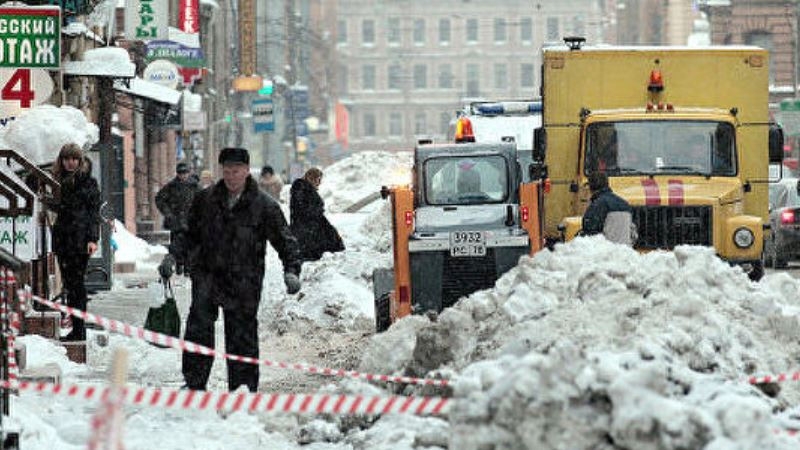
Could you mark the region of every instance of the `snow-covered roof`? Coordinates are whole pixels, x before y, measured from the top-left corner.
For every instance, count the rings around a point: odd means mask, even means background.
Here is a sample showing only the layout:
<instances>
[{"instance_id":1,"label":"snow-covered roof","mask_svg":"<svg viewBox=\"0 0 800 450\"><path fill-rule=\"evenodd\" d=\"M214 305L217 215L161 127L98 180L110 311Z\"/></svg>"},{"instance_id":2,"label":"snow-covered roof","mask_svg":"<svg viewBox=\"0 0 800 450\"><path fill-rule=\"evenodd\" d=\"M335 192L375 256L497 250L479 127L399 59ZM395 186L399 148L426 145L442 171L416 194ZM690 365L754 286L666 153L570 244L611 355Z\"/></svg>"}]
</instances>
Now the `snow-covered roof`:
<instances>
[{"instance_id":1,"label":"snow-covered roof","mask_svg":"<svg viewBox=\"0 0 800 450\"><path fill-rule=\"evenodd\" d=\"M177 105L181 98L181 92L161 85L144 80L138 77L131 79L128 88L122 81L115 83L114 88L119 91L127 93L136 96L143 97L160 102L173 105Z\"/></svg>"},{"instance_id":2,"label":"snow-covered roof","mask_svg":"<svg viewBox=\"0 0 800 450\"><path fill-rule=\"evenodd\" d=\"M99 36L90 30L84 23L80 22L72 22L62 29L62 33L69 36L84 35L98 43L105 44L105 41Z\"/></svg>"},{"instance_id":3,"label":"snow-covered roof","mask_svg":"<svg viewBox=\"0 0 800 450\"><path fill-rule=\"evenodd\" d=\"M168 40L179 43L185 46L195 48L199 48L200 46L199 33L188 33L174 27L168 27Z\"/></svg>"},{"instance_id":4,"label":"snow-covered roof","mask_svg":"<svg viewBox=\"0 0 800 450\"><path fill-rule=\"evenodd\" d=\"M130 57L127 51L120 47L103 47L88 50L83 54L84 61L69 61L64 63L64 74L69 75L100 76L124 78L131 78L135 76L135 65L130 61Z\"/></svg>"}]
</instances>

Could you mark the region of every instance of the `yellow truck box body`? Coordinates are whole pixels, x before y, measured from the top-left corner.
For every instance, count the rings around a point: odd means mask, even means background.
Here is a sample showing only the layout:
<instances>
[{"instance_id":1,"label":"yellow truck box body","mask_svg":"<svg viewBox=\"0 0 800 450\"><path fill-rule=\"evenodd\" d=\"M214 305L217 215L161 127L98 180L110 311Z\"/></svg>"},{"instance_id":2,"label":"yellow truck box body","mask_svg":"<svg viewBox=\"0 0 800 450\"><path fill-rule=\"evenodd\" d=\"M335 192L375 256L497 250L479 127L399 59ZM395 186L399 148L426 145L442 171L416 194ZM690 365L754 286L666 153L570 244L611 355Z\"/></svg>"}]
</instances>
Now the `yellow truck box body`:
<instances>
[{"instance_id":1,"label":"yellow truck box body","mask_svg":"<svg viewBox=\"0 0 800 450\"><path fill-rule=\"evenodd\" d=\"M710 241L721 256L732 261L748 262L759 259L763 241L762 224L768 220L768 53L761 48L738 46L696 48L674 47L623 47L570 49L550 48L543 50L543 125L547 134L547 162L553 190L545 197L545 235L551 238L559 238L558 224L568 225L567 235L574 231L589 200L586 178L587 127L601 123L625 123L671 121L689 124L699 122L729 124L735 135L735 172L722 176L656 172L628 174L609 173L611 188L634 206L709 206L710 210ZM753 228L756 243L745 250L734 245L730 235L740 226ZM657 146L669 157L669 143L641 142L642 146ZM655 79L660 79L661 88L648 89ZM679 217L678 225L690 222L687 218Z\"/></svg>"}]
</instances>

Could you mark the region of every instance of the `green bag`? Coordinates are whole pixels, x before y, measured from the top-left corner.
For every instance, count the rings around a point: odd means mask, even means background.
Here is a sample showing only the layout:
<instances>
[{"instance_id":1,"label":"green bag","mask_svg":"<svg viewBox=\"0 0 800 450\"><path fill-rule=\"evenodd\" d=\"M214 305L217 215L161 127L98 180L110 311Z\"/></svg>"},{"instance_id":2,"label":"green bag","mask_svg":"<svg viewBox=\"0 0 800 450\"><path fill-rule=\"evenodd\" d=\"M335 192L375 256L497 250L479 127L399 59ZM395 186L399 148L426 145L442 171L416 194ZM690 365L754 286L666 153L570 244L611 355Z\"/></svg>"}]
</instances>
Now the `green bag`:
<instances>
[{"instance_id":1,"label":"green bag","mask_svg":"<svg viewBox=\"0 0 800 450\"><path fill-rule=\"evenodd\" d=\"M163 290L165 299L161 306L149 308L144 327L145 329L175 337L179 337L181 329L181 320L170 282L167 280ZM162 347L161 345L153 344Z\"/></svg>"}]
</instances>

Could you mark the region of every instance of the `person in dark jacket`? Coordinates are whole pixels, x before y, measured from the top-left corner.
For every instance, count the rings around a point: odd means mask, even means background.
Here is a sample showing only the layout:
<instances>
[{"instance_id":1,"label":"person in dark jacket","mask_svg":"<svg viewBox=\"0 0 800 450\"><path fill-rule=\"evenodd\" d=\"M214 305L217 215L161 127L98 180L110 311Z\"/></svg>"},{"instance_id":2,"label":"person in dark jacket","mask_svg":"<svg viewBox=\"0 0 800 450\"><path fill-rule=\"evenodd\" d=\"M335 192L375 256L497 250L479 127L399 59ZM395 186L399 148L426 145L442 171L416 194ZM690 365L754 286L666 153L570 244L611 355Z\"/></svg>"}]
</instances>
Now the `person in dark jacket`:
<instances>
[{"instance_id":1,"label":"person in dark jacket","mask_svg":"<svg viewBox=\"0 0 800 450\"><path fill-rule=\"evenodd\" d=\"M54 165L53 172L54 177L60 184L59 194L53 199L46 200L45 204L57 215L52 231L53 250L56 255L66 294L67 305L86 312L87 300L87 293L84 279L89 258L97 250L99 235L101 198L97 180L91 176L90 166L79 145L70 143L63 146ZM83 341L86 336L84 320L73 317L71 332L61 340L70 341Z\"/></svg>"},{"instance_id":2,"label":"person in dark jacket","mask_svg":"<svg viewBox=\"0 0 800 450\"><path fill-rule=\"evenodd\" d=\"M156 205L164 218L164 227L170 231L170 240L169 251L175 262L175 272L179 275L184 273L188 274L187 255L178 249L184 249L188 246L183 244L188 230L188 213L195 193L200 189L197 182L190 175L189 165L181 161L176 167L176 176L158 191L155 198Z\"/></svg>"},{"instance_id":3,"label":"person in dark jacket","mask_svg":"<svg viewBox=\"0 0 800 450\"><path fill-rule=\"evenodd\" d=\"M344 244L338 232L324 215L324 201L318 193L318 189L322 179L322 171L317 168L310 168L303 177L295 180L292 184L290 191L290 227L292 232L297 238L300 245L302 258L305 261L315 261L320 259L325 252L336 252L345 250Z\"/></svg>"},{"instance_id":4,"label":"person in dark jacket","mask_svg":"<svg viewBox=\"0 0 800 450\"><path fill-rule=\"evenodd\" d=\"M591 193L591 203L583 215L582 224L582 234L587 235L603 234L610 241L631 246L636 238L632 220L632 209L628 202L614 193L609 187L607 175L603 172L593 172L588 177L589 186Z\"/></svg>"},{"instance_id":5,"label":"person in dark jacket","mask_svg":"<svg viewBox=\"0 0 800 450\"><path fill-rule=\"evenodd\" d=\"M260 301L265 267L265 254L268 241L277 251L283 265L285 285L288 293L293 294L300 290L299 276L301 265L297 243L277 202L260 189L249 171L249 152L241 148L223 148L218 159L222 168L222 180L195 195L189 214L188 244L191 264L192 300L186 326L185 340L213 348L215 343L214 324L218 316L219 308L223 310L226 353L258 358L257 310ZM188 389L205 390L214 357L184 352L182 360L182 371ZM228 360L228 387L232 391L243 384L254 393L258 387L259 369L257 365Z\"/></svg>"}]
</instances>

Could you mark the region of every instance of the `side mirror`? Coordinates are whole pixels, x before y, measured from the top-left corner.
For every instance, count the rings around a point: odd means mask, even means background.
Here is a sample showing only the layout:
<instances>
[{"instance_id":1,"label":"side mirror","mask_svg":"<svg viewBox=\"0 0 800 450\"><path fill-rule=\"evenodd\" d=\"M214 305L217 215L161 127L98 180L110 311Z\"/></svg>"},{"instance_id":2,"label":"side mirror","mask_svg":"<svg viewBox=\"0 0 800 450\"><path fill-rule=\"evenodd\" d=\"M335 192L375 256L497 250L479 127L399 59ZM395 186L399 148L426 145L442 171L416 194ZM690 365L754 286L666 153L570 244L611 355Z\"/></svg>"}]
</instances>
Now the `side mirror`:
<instances>
[{"instance_id":1,"label":"side mirror","mask_svg":"<svg viewBox=\"0 0 800 450\"><path fill-rule=\"evenodd\" d=\"M548 174L547 166L543 164L537 163L533 163L528 166L529 176L529 180L543 180L547 178Z\"/></svg>"},{"instance_id":2,"label":"side mirror","mask_svg":"<svg viewBox=\"0 0 800 450\"><path fill-rule=\"evenodd\" d=\"M545 128L541 127L534 130L534 139L532 153L532 157L534 161L544 162L546 154L546 133Z\"/></svg>"},{"instance_id":3,"label":"side mirror","mask_svg":"<svg viewBox=\"0 0 800 450\"><path fill-rule=\"evenodd\" d=\"M770 123L769 128L769 163L781 164L784 156L784 134L781 126L776 123Z\"/></svg>"}]
</instances>

